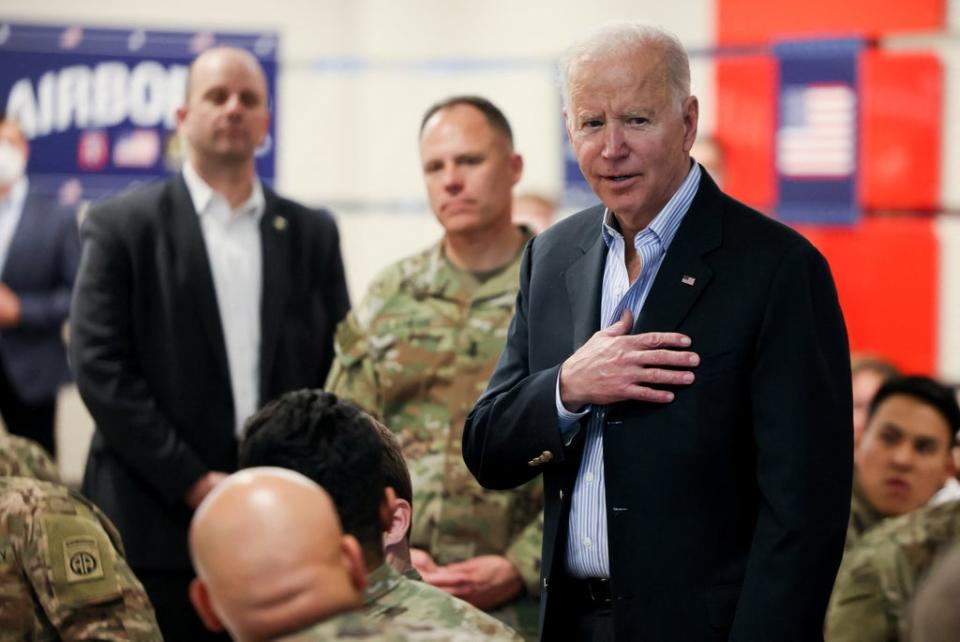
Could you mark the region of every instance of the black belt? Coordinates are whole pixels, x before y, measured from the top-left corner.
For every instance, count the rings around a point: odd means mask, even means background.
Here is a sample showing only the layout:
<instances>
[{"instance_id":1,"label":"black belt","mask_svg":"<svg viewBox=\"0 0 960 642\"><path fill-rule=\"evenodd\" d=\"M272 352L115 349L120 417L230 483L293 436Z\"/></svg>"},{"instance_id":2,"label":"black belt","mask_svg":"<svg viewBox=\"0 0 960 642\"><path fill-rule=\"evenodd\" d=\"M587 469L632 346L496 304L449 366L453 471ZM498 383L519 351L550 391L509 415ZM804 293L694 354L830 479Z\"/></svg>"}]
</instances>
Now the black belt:
<instances>
[{"instance_id":1,"label":"black belt","mask_svg":"<svg viewBox=\"0 0 960 642\"><path fill-rule=\"evenodd\" d=\"M591 603L597 606L611 606L613 602L609 579L605 578L581 578L567 577L564 581L564 589L573 599Z\"/></svg>"}]
</instances>

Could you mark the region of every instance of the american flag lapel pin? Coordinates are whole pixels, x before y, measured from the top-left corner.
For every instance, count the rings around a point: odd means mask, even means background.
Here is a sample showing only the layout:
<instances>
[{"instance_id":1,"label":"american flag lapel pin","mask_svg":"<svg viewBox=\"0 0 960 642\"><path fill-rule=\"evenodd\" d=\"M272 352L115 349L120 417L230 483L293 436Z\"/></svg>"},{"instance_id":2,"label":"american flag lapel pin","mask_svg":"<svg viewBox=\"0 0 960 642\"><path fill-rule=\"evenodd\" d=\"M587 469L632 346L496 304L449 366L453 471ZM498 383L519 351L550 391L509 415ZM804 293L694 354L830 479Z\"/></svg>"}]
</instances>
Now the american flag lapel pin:
<instances>
[{"instance_id":1,"label":"american flag lapel pin","mask_svg":"<svg viewBox=\"0 0 960 642\"><path fill-rule=\"evenodd\" d=\"M689 286L693 286L696 282L696 278L692 276L688 275L684 275L681 280L682 283Z\"/></svg>"}]
</instances>

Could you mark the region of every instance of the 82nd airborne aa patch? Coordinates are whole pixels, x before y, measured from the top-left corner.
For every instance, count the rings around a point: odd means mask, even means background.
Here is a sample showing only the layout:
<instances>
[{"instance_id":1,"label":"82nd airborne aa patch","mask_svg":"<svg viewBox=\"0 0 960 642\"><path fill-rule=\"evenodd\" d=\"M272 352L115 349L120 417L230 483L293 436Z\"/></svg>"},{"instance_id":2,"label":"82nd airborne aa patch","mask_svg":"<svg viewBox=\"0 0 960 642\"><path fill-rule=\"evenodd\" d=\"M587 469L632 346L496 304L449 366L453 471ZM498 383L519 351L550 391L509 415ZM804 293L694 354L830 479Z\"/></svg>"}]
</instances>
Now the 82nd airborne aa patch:
<instances>
[{"instance_id":1,"label":"82nd airborne aa patch","mask_svg":"<svg viewBox=\"0 0 960 642\"><path fill-rule=\"evenodd\" d=\"M103 578L104 572L102 557L98 542L94 537L71 537L63 541L64 562L66 579L69 584Z\"/></svg>"}]
</instances>

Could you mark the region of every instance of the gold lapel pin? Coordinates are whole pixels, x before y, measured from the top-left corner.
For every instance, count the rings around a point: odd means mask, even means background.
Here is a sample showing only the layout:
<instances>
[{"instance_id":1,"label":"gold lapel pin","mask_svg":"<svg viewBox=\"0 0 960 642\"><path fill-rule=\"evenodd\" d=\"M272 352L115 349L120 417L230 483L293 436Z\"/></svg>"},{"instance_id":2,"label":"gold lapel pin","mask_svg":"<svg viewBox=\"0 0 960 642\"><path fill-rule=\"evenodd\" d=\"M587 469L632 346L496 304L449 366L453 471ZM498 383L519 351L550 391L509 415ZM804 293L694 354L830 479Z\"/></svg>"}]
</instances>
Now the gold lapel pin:
<instances>
[{"instance_id":1,"label":"gold lapel pin","mask_svg":"<svg viewBox=\"0 0 960 642\"><path fill-rule=\"evenodd\" d=\"M287 219L281 216L276 216L273 220L273 224L274 228L278 231L284 231L287 227L287 223L288 225Z\"/></svg>"}]
</instances>

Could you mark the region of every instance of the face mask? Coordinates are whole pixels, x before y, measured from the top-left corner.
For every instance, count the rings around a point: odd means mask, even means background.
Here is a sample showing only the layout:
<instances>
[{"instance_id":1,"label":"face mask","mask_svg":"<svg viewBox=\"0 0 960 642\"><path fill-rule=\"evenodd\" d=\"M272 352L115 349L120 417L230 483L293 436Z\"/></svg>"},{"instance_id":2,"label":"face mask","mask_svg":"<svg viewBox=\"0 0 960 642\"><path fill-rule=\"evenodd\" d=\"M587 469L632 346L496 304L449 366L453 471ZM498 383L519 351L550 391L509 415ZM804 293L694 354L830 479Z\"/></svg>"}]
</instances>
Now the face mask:
<instances>
[{"instance_id":1,"label":"face mask","mask_svg":"<svg viewBox=\"0 0 960 642\"><path fill-rule=\"evenodd\" d=\"M0 141L0 187L8 187L16 182L23 176L26 164L26 158L22 151L16 146L11 143L4 141Z\"/></svg>"}]
</instances>

